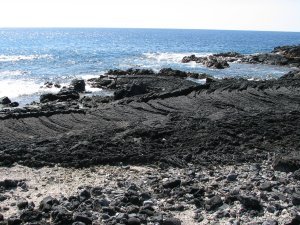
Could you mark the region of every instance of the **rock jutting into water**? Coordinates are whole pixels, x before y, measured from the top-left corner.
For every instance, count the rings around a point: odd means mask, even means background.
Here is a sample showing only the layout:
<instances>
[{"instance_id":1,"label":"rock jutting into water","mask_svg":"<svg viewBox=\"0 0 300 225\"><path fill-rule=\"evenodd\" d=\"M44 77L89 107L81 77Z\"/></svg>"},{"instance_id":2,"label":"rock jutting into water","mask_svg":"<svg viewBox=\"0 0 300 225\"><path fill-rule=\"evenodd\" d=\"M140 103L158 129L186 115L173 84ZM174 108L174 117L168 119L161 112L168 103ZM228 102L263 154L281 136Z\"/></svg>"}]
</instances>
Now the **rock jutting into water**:
<instances>
[{"instance_id":1,"label":"rock jutting into water","mask_svg":"<svg viewBox=\"0 0 300 225\"><path fill-rule=\"evenodd\" d=\"M182 59L182 63L186 63L193 62L200 63L208 67L219 69L223 69L229 66L228 62L234 62L236 61L245 63L256 64L264 64L295 67L300 67L300 45L296 46L289 46L277 47L270 53L263 53L247 55L244 55L234 52L221 53L203 57L198 57L194 55L186 56Z\"/></svg>"}]
</instances>

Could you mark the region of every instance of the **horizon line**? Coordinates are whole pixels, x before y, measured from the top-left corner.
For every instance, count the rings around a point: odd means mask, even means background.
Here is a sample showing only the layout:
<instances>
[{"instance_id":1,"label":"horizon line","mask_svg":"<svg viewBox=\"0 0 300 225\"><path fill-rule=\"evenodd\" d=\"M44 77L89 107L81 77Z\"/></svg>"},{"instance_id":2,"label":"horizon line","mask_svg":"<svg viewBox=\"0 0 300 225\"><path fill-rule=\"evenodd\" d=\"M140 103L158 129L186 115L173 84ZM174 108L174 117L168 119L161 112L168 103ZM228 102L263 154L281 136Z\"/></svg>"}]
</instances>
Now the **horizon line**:
<instances>
[{"instance_id":1,"label":"horizon line","mask_svg":"<svg viewBox=\"0 0 300 225\"><path fill-rule=\"evenodd\" d=\"M160 30L200 30L219 31L240 31L259 32L276 32L295 33L300 33L300 29L299 31L281 30L254 30L248 29L250 30L242 29L221 29L215 28L217 29L207 28L165 28L145 27L91 27L79 27L81 26L75 27L71 26L61 27L57 26L59 27L51 26L47 27L31 26L33 27L28 26L20 27L15 26L7 27L1 27L0 25L0 29L134 29Z\"/></svg>"}]
</instances>

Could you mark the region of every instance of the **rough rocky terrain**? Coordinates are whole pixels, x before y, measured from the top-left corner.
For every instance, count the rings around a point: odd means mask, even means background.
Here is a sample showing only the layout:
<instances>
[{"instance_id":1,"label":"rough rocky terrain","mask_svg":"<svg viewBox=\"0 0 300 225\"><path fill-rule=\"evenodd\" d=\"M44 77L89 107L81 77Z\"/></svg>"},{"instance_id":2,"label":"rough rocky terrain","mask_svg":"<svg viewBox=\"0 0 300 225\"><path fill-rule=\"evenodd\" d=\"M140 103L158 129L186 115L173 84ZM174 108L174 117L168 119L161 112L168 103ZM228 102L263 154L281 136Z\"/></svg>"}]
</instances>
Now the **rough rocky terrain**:
<instances>
[{"instance_id":1,"label":"rough rocky terrain","mask_svg":"<svg viewBox=\"0 0 300 225\"><path fill-rule=\"evenodd\" d=\"M217 81L211 80L203 86L181 78L168 76L146 75L130 75L118 78L118 87L115 91L115 97L85 97L79 101L75 100L64 102L50 102L27 109L20 109L2 113L0 132L1 143L0 150L0 159L1 165L8 166L16 162L29 166L40 166L60 164L64 166L74 166L79 167L100 164L124 162L135 164L156 163L183 167L190 162L201 165L220 164L254 161L266 159L268 153L287 153L299 150L300 122L299 101L300 79L285 77L277 80L257 81L249 81L241 79L225 79ZM297 77L298 72L293 72L294 76Z\"/></svg>"},{"instance_id":2,"label":"rough rocky terrain","mask_svg":"<svg viewBox=\"0 0 300 225\"><path fill-rule=\"evenodd\" d=\"M11 224L21 224L21 222L29 224L147 224L166 224L170 225L185 224L265 224L299 224L300 187L299 170L294 173L275 171L272 164L272 156L261 163L251 163L237 164L233 166L217 166L201 167L189 164L184 168L162 168L145 166L141 167L133 166L97 166L84 169L71 169L59 167L44 167L40 169L32 169L27 167L16 165L10 168L0 168L1 179L9 183L7 179L13 176L17 181L14 186L5 186L4 182L0 182L2 189L0 214Z\"/></svg>"}]
</instances>

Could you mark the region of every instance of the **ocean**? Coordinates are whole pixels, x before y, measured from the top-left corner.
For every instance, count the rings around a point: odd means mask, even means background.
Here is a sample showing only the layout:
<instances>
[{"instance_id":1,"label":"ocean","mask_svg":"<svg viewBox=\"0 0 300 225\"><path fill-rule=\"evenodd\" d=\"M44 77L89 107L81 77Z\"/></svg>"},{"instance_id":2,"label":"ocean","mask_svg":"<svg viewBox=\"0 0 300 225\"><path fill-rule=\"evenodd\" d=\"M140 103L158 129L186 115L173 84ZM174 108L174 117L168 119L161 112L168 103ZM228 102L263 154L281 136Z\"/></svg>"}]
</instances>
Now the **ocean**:
<instances>
[{"instance_id":1,"label":"ocean","mask_svg":"<svg viewBox=\"0 0 300 225\"><path fill-rule=\"evenodd\" d=\"M277 46L300 44L300 33L284 32L227 31L213 30L138 29L97 29L63 28L27 29L0 29L0 97L7 96L14 101L18 101L23 105L39 99L39 95L46 92L58 92L57 88L47 89L40 87L47 81L59 83L63 85L67 84L74 78L88 79L103 74L110 69L145 68L151 68L157 71L162 68L167 67L194 72L204 72L219 78L228 77L244 77L250 79L263 79L278 78L289 70L288 68L275 66L232 63L229 68L222 70L210 69L196 63L181 64L181 60L184 56L193 54L204 55L223 52L234 51L245 54L268 52ZM96 94L104 95L111 94L104 90L95 89L88 87L88 90Z\"/></svg>"}]
</instances>

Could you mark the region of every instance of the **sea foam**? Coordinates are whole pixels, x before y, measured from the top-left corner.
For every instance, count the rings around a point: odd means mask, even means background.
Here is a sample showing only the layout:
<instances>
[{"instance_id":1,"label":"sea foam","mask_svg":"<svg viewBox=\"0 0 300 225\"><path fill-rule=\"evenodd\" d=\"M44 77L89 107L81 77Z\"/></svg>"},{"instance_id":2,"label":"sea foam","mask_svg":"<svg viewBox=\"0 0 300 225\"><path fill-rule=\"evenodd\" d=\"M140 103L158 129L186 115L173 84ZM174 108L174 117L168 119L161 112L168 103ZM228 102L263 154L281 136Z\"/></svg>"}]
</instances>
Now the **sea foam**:
<instances>
[{"instance_id":1,"label":"sea foam","mask_svg":"<svg viewBox=\"0 0 300 225\"><path fill-rule=\"evenodd\" d=\"M51 55L45 54L43 55L0 55L0 62L13 62L25 60L30 60L28 61L39 59L47 59L45 58L51 59L52 57Z\"/></svg>"},{"instance_id":2,"label":"sea foam","mask_svg":"<svg viewBox=\"0 0 300 225\"><path fill-rule=\"evenodd\" d=\"M148 59L153 60L159 61L157 62L164 61L176 63L180 63L183 58L183 57L195 54L198 57L202 56L206 56L212 53L145 53L142 55Z\"/></svg>"}]
</instances>

